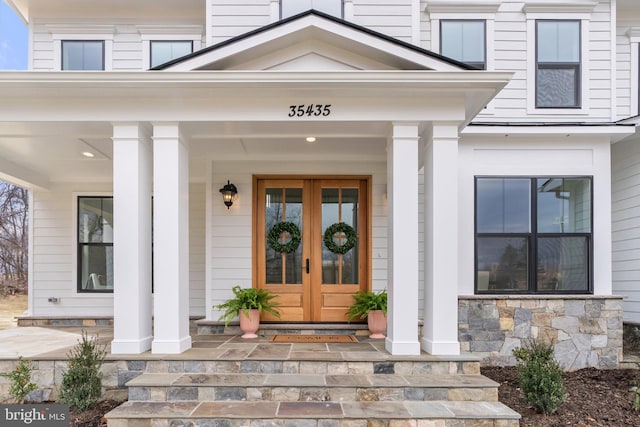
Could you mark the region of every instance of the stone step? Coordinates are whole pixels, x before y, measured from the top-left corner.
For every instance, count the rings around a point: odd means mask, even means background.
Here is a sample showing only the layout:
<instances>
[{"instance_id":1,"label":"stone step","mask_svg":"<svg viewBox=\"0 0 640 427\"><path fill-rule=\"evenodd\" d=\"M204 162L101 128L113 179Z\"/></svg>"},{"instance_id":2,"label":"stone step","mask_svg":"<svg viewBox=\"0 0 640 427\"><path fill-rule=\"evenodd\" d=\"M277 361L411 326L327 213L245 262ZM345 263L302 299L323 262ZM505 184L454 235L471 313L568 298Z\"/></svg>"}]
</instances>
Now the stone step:
<instances>
[{"instance_id":1,"label":"stone step","mask_svg":"<svg viewBox=\"0 0 640 427\"><path fill-rule=\"evenodd\" d=\"M240 374L144 374L128 382L129 401L310 401L431 401L438 400L461 401L497 401L499 384L481 375L409 375L375 374Z\"/></svg>"},{"instance_id":2,"label":"stone step","mask_svg":"<svg viewBox=\"0 0 640 427\"><path fill-rule=\"evenodd\" d=\"M231 349L216 357L215 352L208 352L209 360L196 359L192 360L172 360L171 355L163 356L163 360L129 360L120 363L119 371L128 371L131 375L128 379L143 373L259 373L312 374L380 374L417 375L437 374L441 375L480 374L480 364L478 358L463 356L441 357L425 355L417 356L391 356L370 352L339 353L307 351L288 352L285 357L278 358L238 349Z\"/></svg>"},{"instance_id":3,"label":"stone step","mask_svg":"<svg viewBox=\"0 0 640 427\"><path fill-rule=\"evenodd\" d=\"M322 334L368 336L370 333L366 323L294 323L290 324L284 323L275 323L261 322L258 334L267 337L279 334L290 334L311 335ZM224 322L202 319L195 321L196 330L198 335L210 335L214 334L229 335L241 335L238 321L231 322L226 326Z\"/></svg>"},{"instance_id":4,"label":"stone step","mask_svg":"<svg viewBox=\"0 0 640 427\"><path fill-rule=\"evenodd\" d=\"M391 427L419 426L456 427L518 427L520 415L499 402L455 402L441 401L419 402L355 402L351 401L337 402L263 402L133 402L129 401L109 412L106 416L109 427L148 427L188 426L263 427L267 426L298 427L365 427L373 425Z\"/></svg>"}]
</instances>

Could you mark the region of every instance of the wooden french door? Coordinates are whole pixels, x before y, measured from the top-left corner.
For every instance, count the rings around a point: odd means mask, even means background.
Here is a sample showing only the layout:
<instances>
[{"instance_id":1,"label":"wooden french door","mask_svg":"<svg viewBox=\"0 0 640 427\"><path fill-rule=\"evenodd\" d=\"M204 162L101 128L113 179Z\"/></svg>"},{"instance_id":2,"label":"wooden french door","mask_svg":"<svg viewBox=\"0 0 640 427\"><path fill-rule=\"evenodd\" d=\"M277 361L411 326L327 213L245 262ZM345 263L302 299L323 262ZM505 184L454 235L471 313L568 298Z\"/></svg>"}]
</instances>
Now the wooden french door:
<instances>
[{"instance_id":1,"label":"wooden french door","mask_svg":"<svg viewBox=\"0 0 640 427\"><path fill-rule=\"evenodd\" d=\"M256 207L255 212L254 274L258 287L267 289L278 296L281 321L298 322L343 322L347 320L346 311L357 291L367 289L369 280L369 223L368 202L369 182L367 178L303 178L297 179L255 178ZM263 320L279 320L267 314L263 316Z\"/></svg>"}]
</instances>

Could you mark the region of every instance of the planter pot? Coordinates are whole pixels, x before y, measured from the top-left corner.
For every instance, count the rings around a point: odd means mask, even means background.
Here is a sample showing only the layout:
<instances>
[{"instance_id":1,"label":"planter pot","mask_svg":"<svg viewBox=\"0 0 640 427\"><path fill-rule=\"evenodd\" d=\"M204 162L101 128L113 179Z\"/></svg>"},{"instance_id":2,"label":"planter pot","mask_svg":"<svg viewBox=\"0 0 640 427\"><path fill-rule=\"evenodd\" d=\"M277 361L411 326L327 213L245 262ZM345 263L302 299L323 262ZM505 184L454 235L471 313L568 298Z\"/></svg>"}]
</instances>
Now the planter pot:
<instances>
[{"instance_id":1,"label":"planter pot","mask_svg":"<svg viewBox=\"0 0 640 427\"><path fill-rule=\"evenodd\" d=\"M240 328L243 333L242 338L258 338L256 333L259 328L260 322L260 315L258 309L253 309L249 311L249 318L242 310L239 312Z\"/></svg>"},{"instance_id":2,"label":"planter pot","mask_svg":"<svg viewBox=\"0 0 640 427\"><path fill-rule=\"evenodd\" d=\"M385 338L384 332L386 331L387 323L386 316L382 310L374 310L370 311L367 317L368 327L371 333L370 338L377 339Z\"/></svg>"}]
</instances>

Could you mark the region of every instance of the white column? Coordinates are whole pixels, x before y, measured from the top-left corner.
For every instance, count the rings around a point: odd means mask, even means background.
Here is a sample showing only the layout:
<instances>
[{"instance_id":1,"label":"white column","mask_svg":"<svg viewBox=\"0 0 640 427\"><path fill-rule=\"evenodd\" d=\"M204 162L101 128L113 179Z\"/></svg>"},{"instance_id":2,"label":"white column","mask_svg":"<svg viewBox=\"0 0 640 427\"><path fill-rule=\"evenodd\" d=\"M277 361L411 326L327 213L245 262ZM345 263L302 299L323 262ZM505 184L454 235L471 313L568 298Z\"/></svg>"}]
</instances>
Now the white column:
<instances>
[{"instance_id":1,"label":"white column","mask_svg":"<svg viewBox=\"0 0 640 427\"><path fill-rule=\"evenodd\" d=\"M179 127L177 123L154 124L153 130L154 166L154 233L154 339L152 345L152 353L178 354L192 347L189 331L189 227L188 148L180 137Z\"/></svg>"},{"instance_id":2,"label":"white column","mask_svg":"<svg viewBox=\"0 0 640 427\"><path fill-rule=\"evenodd\" d=\"M387 177L388 227L388 324L385 349L394 355L415 355L420 353L420 345L418 339L418 273L419 269L418 250L418 150L419 136L417 123L394 123L391 138L387 147Z\"/></svg>"},{"instance_id":3,"label":"white column","mask_svg":"<svg viewBox=\"0 0 640 427\"><path fill-rule=\"evenodd\" d=\"M151 256L151 211L152 163L151 144L148 131L138 123L114 124L113 133L113 207L114 223L113 236L114 258L114 338L111 345L111 353L116 354L135 354L145 352L151 348L152 336Z\"/></svg>"},{"instance_id":4,"label":"white column","mask_svg":"<svg viewBox=\"0 0 640 427\"><path fill-rule=\"evenodd\" d=\"M424 350L433 355L456 355L460 353L458 338L458 172L458 125L433 123L432 140L426 144L424 172L425 178L424 190L425 218L425 261L424 266L425 278L424 322L422 344Z\"/></svg>"}]
</instances>

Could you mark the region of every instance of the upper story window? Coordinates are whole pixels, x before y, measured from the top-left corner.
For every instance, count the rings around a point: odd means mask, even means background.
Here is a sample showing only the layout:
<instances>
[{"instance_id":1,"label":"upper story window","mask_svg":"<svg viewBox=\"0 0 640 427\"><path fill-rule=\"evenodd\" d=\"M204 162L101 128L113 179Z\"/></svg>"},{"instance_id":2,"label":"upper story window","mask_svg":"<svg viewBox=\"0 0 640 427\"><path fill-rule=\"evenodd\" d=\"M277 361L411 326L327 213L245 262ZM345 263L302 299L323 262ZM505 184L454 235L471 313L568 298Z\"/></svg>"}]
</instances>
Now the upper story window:
<instances>
[{"instance_id":1,"label":"upper story window","mask_svg":"<svg viewBox=\"0 0 640 427\"><path fill-rule=\"evenodd\" d=\"M342 0L281 0L280 5L281 9L281 18L286 18L308 10L313 9L340 18L343 16L343 4Z\"/></svg>"},{"instance_id":2,"label":"upper story window","mask_svg":"<svg viewBox=\"0 0 640 427\"><path fill-rule=\"evenodd\" d=\"M592 183L589 177L485 177L476 179L476 293L589 293L591 288L592 228Z\"/></svg>"},{"instance_id":3,"label":"upper story window","mask_svg":"<svg viewBox=\"0 0 640 427\"><path fill-rule=\"evenodd\" d=\"M62 58L62 70L104 70L104 41L100 40L62 40L61 44Z\"/></svg>"},{"instance_id":4,"label":"upper story window","mask_svg":"<svg viewBox=\"0 0 640 427\"><path fill-rule=\"evenodd\" d=\"M440 53L445 56L465 63L479 69L486 69L486 24L484 20L440 20Z\"/></svg>"},{"instance_id":5,"label":"upper story window","mask_svg":"<svg viewBox=\"0 0 640 427\"><path fill-rule=\"evenodd\" d=\"M193 41L189 40L166 41L162 40L152 40L150 43L150 67L152 68L193 52Z\"/></svg>"},{"instance_id":6,"label":"upper story window","mask_svg":"<svg viewBox=\"0 0 640 427\"><path fill-rule=\"evenodd\" d=\"M112 292L114 283L113 278L113 197L86 197L78 197L77 234L78 284L78 292Z\"/></svg>"},{"instance_id":7,"label":"upper story window","mask_svg":"<svg viewBox=\"0 0 640 427\"><path fill-rule=\"evenodd\" d=\"M577 20L560 21L556 20L537 20L536 25L536 91L535 98L536 108L581 108L581 38L581 22Z\"/></svg>"}]
</instances>

